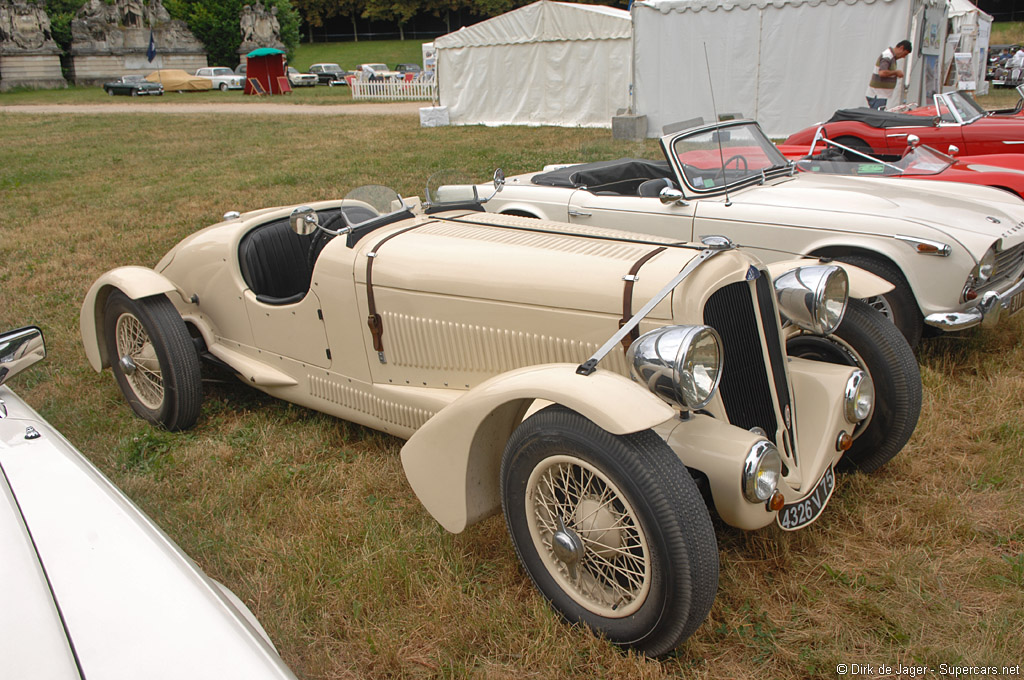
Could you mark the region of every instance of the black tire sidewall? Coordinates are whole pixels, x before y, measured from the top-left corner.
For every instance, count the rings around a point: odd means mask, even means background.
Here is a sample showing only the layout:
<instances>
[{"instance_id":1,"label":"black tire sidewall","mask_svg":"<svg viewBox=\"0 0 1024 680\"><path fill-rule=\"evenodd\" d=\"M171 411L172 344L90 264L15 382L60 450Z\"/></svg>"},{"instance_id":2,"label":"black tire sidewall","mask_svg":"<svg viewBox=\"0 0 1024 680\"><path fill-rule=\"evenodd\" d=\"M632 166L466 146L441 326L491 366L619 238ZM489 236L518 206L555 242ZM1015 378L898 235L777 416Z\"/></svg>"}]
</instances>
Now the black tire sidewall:
<instances>
[{"instance_id":1,"label":"black tire sidewall","mask_svg":"<svg viewBox=\"0 0 1024 680\"><path fill-rule=\"evenodd\" d=\"M619 437L607 433L577 413L560 407L549 407L529 419L514 433L507 446L501 469L502 500L507 526L520 559L536 586L567 621L583 623L598 631L614 643L636 647L645 653L657 655L669 651L703 622L714 596L698 598L707 602L695 602L691 588L692 559L691 550L707 550L707 545L695 546L685 539L689 527L668 526L664 515L655 507L668 499L661 491L662 477L638 459L638 450L630 445L630 435ZM532 471L547 458L559 454L574 456L595 466L616 485L632 508L646 538L651 572L650 588L641 607L633 614L620 618L609 618L587 609L566 593L551 575L537 551L526 517L527 484ZM717 550L708 512L688 471L665 444L661 443L679 466L673 471L683 484L692 487L690 502L698 504L695 526L705 521L714 561L714 589L717 590ZM698 556L705 568L709 555Z\"/></svg>"},{"instance_id":2,"label":"black tire sidewall","mask_svg":"<svg viewBox=\"0 0 1024 680\"><path fill-rule=\"evenodd\" d=\"M916 348L923 331L923 318L909 284L902 272L894 265L869 256L857 255L840 256L837 259L865 270L884 279L893 285L894 289L882 295L886 300L892 310L894 317L892 321L904 336L912 349Z\"/></svg>"},{"instance_id":3,"label":"black tire sidewall","mask_svg":"<svg viewBox=\"0 0 1024 680\"><path fill-rule=\"evenodd\" d=\"M178 378L158 323L150 313L146 303L130 299L120 291L114 291L109 295L104 309L103 324L106 346L113 373L122 393L135 413L152 424L169 429L180 429L191 426L192 422L179 423L178 401L173 397L189 387L178 384ZM116 322L122 314L131 314L141 322L152 344L160 367L163 384L163 398L159 408L151 409L140 401L121 368L116 342ZM196 376L194 380L198 383L198 357L194 369Z\"/></svg>"},{"instance_id":4,"label":"black tire sidewall","mask_svg":"<svg viewBox=\"0 0 1024 680\"><path fill-rule=\"evenodd\" d=\"M896 455L908 441L917 423L921 406L921 385L920 374L912 351L902 335L883 315L862 300L850 299L842 324L832 334L836 338L807 335L796 336L787 342L787 349L792 356L806 356L806 350L831 354L831 358L819 357L824 361L862 367L870 375L875 391L875 402L871 420L840 461L839 469L857 469L867 472L873 471Z\"/></svg>"}]
</instances>

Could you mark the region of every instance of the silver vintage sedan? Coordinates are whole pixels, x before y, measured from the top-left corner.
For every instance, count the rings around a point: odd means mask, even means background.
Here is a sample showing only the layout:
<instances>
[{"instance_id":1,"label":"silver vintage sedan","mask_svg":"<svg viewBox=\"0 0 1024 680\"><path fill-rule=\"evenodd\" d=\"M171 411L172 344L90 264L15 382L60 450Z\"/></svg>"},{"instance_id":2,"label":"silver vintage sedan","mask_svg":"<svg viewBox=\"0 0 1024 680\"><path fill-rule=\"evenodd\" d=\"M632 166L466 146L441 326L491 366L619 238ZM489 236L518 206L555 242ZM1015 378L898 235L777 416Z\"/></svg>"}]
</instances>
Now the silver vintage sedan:
<instances>
[{"instance_id":1,"label":"silver vintage sedan","mask_svg":"<svg viewBox=\"0 0 1024 680\"><path fill-rule=\"evenodd\" d=\"M130 679L249 680L294 679L254 616L233 593L204 574L186 554L42 417L2 383L44 357L42 332L31 327L0 334L0 615L0 657L5 680L79 679L83 678Z\"/></svg>"}]
</instances>

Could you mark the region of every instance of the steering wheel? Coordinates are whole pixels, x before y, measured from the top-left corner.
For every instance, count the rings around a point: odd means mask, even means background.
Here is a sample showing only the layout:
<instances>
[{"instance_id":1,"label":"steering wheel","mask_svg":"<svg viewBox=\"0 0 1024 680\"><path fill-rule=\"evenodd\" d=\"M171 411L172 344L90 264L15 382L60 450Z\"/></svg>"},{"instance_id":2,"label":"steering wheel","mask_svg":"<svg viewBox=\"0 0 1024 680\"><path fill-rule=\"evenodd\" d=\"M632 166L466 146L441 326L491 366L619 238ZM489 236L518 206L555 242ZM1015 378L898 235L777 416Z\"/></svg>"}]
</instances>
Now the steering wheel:
<instances>
[{"instance_id":1,"label":"steering wheel","mask_svg":"<svg viewBox=\"0 0 1024 680\"><path fill-rule=\"evenodd\" d=\"M328 218L322 226L324 228L318 228L312 236L307 254L307 261L310 271L312 271L319 255L328 242L334 238L336 235L325 230L330 229L336 229L344 224L342 220L341 210L339 209L337 213Z\"/></svg>"},{"instance_id":2,"label":"steering wheel","mask_svg":"<svg viewBox=\"0 0 1024 680\"><path fill-rule=\"evenodd\" d=\"M720 172L715 175L714 180L716 184L720 177L725 185L726 182L726 170L729 164L736 160L737 170L741 169L739 161L742 161L742 170L745 172L749 171L749 166L746 158L743 155L737 154L728 158L723 164Z\"/></svg>"}]
</instances>

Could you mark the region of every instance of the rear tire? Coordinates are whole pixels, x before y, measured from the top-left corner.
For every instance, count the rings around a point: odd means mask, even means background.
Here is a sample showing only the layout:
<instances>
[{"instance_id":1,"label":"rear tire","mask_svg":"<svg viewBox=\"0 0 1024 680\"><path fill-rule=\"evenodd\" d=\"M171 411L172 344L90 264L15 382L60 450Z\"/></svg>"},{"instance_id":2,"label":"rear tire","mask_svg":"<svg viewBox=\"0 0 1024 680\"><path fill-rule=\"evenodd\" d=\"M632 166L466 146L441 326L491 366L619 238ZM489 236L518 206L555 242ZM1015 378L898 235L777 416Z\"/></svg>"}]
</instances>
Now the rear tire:
<instances>
[{"instance_id":1,"label":"rear tire","mask_svg":"<svg viewBox=\"0 0 1024 680\"><path fill-rule=\"evenodd\" d=\"M188 330L172 303L163 295L132 300L119 290L108 297L104 312L104 330L106 346L112 369L120 389L136 414L152 424L174 431L190 428L198 419L202 398L199 358Z\"/></svg>"},{"instance_id":2,"label":"rear tire","mask_svg":"<svg viewBox=\"0 0 1024 680\"><path fill-rule=\"evenodd\" d=\"M838 256L836 259L866 270L890 282L895 289L882 295L864 299L867 303L888 318L902 332L912 350L916 348L921 338L924 326L924 320L909 284L901 271L893 264L888 261L869 256L853 254Z\"/></svg>"},{"instance_id":3,"label":"rear tire","mask_svg":"<svg viewBox=\"0 0 1024 680\"><path fill-rule=\"evenodd\" d=\"M540 411L522 423L507 443L501 466L502 504L509 532L522 564L539 590L566 620L586 624L616 644L632 647L650 656L666 654L688 638L706 618L717 592L719 566L716 540L707 508L687 468L663 440L650 430L623 436L612 435L578 413L557 405Z\"/></svg>"},{"instance_id":4,"label":"rear tire","mask_svg":"<svg viewBox=\"0 0 1024 680\"><path fill-rule=\"evenodd\" d=\"M792 356L861 368L870 374L875 390L875 405L869 418L855 429L853 445L843 456L838 466L840 470L858 470L871 473L890 460L902 449L914 431L920 414L922 399L922 386L919 369L913 353L906 341L893 324L862 300L850 299L842 322L832 335L825 337L808 334L795 336L787 341L787 351Z\"/></svg>"}]
</instances>

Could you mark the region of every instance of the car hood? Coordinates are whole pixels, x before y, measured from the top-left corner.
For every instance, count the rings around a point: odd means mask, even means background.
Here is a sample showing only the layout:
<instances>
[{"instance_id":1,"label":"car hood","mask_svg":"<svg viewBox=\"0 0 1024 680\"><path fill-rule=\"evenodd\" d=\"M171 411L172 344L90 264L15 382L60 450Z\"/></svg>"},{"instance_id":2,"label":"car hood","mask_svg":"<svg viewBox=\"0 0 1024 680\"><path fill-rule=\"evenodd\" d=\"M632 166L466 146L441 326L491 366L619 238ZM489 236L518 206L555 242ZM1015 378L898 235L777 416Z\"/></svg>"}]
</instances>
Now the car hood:
<instances>
[{"instance_id":1,"label":"car hood","mask_svg":"<svg viewBox=\"0 0 1024 680\"><path fill-rule=\"evenodd\" d=\"M0 387L9 414L0 421L0 512L7 513L0 522L0 551L5 557L0 568L0 600L17 603L14 623L0 611L0 649L5 671L15 677L79 677L42 673L40 663L47 658L46 668L61 660L67 668L68 654L60 645L60 620L66 625L85 678L184 678L285 680L294 677L261 633L213 581L209 580L179 548L60 434L11 391ZM21 583L40 585L41 578L50 586L11 591ZM60 617L40 615L54 609L54 599L59 605ZM32 532L29 543L17 531L19 525ZM38 598L30 604L25 598L33 594Z\"/></svg>"},{"instance_id":2,"label":"car hood","mask_svg":"<svg viewBox=\"0 0 1024 680\"><path fill-rule=\"evenodd\" d=\"M935 181L913 182L889 178L842 177L805 173L787 179L729 194L731 201L752 207L761 207L788 210L786 221L811 227L820 226L822 212L844 215L841 219L853 231L881 234L897 234L933 238L939 235L954 239L973 252L986 250L994 240L1001 237L1016 242L1024 232L1024 204L1019 197L998 189L970 184ZM766 215L766 221L779 222L779 218Z\"/></svg>"},{"instance_id":3,"label":"car hood","mask_svg":"<svg viewBox=\"0 0 1024 680\"><path fill-rule=\"evenodd\" d=\"M622 315L623 309L623 279L635 263L661 245L675 243L670 239L564 224L482 212L455 213L423 218L419 227L400 233L382 244L389 232L368 235L360 243L356 261L365 261L365 252L376 251L372 272L373 285L420 292L465 297L522 305ZM700 251L695 248L670 248L646 263L632 293L634 311L653 296ZM649 318L672 319L671 295L653 309ZM356 267L356 282L365 283L366 267Z\"/></svg>"}]
</instances>

